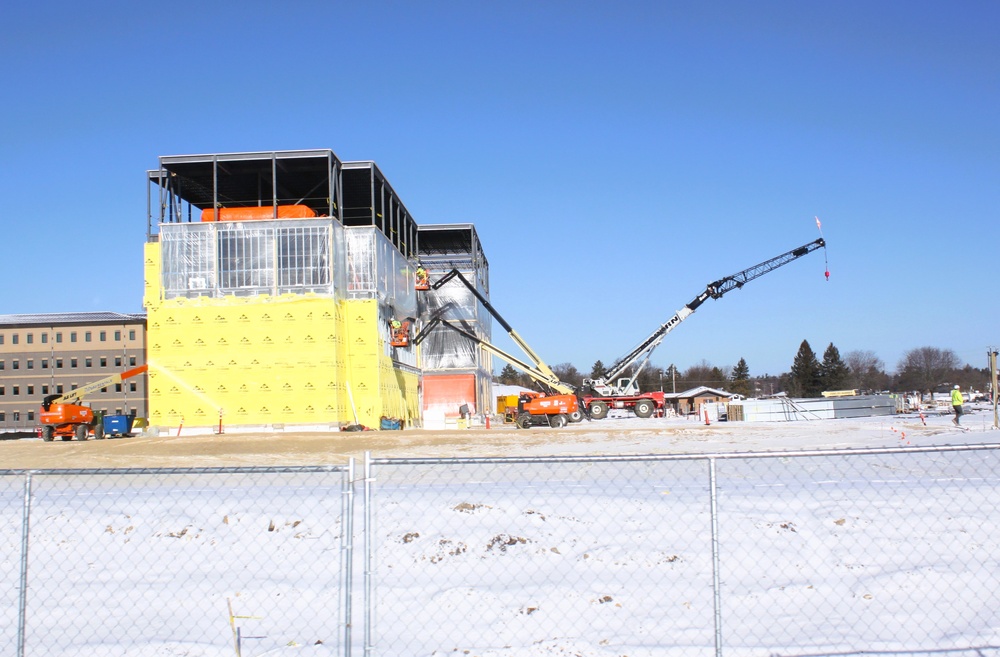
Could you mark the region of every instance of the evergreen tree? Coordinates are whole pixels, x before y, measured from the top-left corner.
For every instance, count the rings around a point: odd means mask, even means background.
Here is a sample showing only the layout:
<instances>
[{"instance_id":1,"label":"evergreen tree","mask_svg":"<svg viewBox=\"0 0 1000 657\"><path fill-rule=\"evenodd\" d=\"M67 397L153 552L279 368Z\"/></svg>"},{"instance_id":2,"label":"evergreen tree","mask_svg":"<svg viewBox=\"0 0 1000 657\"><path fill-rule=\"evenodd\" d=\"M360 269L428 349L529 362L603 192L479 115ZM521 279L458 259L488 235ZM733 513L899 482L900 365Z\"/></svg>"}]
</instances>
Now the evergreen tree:
<instances>
[{"instance_id":1,"label":"evergreen tree","mask_svg":"<svg viewBox=\"0 0 1000 657\"><path fill-rule=\"evenodd\" d=\"M724 372L718 367L713 367L710 374L711 379L710 380L709 387L720 390L725 389L728 380Z\"/></svg>"},{"instance_id":2,"label":"evergreen tree","mask_svg":"<svg viewBox=\"0 0 1000 657\"><path fill-rule=\"evenodd\" d=\"M752 397L753 389L750 379L750 375L748 366L744 358L741 358L732 371L729 386L729 391L747 397Z\"/></svg>"},{"instance_id":3,"label":"evergreen tree","mask_svg":"<svg viewBox=\"0 0 1000 657\"><path fill-rule=\"evenodd\" d=\"M598 360L593 364L589 379L597 379L604 378L607 371L606 367L601 360Z\"/></svg>"},{"instance_id":4,"label":"evergreen tree","mask_svg":"<svg viewBox=\"0 0 1000 657\"><path fill-rule=\"evenodd\" d=\"M499 383L506 385L520 385L521 374L510 364L508 363L502 369L498 377Z\"/></svg>"},{"instance_id":5,"label":"evergreen tree","mask_svg":"<svg viewBox=\"0 0 1000 657\"><path fill-rule=\"evenodd\" d=\"M821 386L823 390L842 390L847 388L850 377L850 370L846 363L842 360L838 349L831 342L825 351L819 374L820 378Z\"/></svg>"},{"instance_id":6,"label":"evergreen tree","mask_svg":"<svg viewBox=\"0 0 1000 657\"><path fill-rule=\"evenodd\" d=\"M789 391L793 396L802 397L818 397L822 389L822 384L820 378L820 364L815 354L811 348L807 340L803 340L791 368L789 379Z\"/></svg>"}]
</instances>

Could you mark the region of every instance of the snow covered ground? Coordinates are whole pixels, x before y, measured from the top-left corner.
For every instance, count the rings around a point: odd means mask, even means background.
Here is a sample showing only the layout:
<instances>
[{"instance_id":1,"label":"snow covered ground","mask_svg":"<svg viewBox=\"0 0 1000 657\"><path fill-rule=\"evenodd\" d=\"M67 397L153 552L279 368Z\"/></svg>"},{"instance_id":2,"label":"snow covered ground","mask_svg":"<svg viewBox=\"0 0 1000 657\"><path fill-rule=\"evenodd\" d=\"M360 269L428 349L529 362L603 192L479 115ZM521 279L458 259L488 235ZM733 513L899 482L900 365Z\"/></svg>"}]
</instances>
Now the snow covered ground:
<instances>
[{"instance_id":1,"label":"snow covered ground","mask_svg":"<svg viewBox=\"0 0 1000 657\"><path fill-rule=\"evenodd\" d=\"M1000 652L1000 511L997 500L1000 454L995 449L863 454L865 448L999 443L990 412L983 409L963 419L972 431L957 431L946 414L760 425L624 418L580 425L572 431L458 431L447 454L430 441L399 442L377 458L463 456L464 462L375 461L372 496L374 616L365 615L362 474L356 487L352 654L363 654L364 627L371 621L374 655L434 655L438 657L711 655L716 642L711 476L717 485L720 642L725 655L824 654L880 651L900 653L939 651ZM242 655L340 655L342 474L327 472L38 476L33 478L26 646L28 655L235 655L233 625L239 628ZM15 654L23 477L0 477L1 654ZM846 456L733 456L737 453L846 448L859 453ZM713 471L707 458L628 458L633 455L718 454ZM483 461L499 452L537 462Z\"/></svg>"}]
</instances>

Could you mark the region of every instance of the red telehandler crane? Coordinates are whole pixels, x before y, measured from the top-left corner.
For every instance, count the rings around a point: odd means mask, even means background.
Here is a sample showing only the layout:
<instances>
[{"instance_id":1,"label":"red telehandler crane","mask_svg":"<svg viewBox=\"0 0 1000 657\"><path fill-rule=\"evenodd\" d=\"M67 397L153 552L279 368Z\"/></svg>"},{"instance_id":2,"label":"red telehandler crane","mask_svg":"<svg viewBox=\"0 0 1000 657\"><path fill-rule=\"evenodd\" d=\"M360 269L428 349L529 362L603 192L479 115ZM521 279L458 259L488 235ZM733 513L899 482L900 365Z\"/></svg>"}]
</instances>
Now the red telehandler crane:
<instances>
[{"instance_id":1,"label":"red telehandler crane","mask_svg":"<svg viewBox=\"0 0 1000 657\"><path fill-rule=\"evenodd\" d=\"M731 275L719 279L709 284L706 289L683 307L630 352L616 361L607 370L603 378L584 379L581 395L584 405L594 420L606 417L610 408L629 408L640 417L649 417L658 409L662 409L665 403L664 392L640 393L638 383L638 376L648 363L653 351L658 347L668 333L693 313L709 298L718 299L732 290L742 288L745 284L816 250L826 246L824 238L820 238L814 241ZM630 376L623 376L631 368Z\"/></svg>"},{"instance_id":2,"label":"red telehandler crane","mask_svg":"<svg viewBox=\"0 0 1000 657\"><path fill-rule=\"evenodd\" d=\"M430 286L435 290L456 278L468 288L507 332L534 364L529 365L454 323L439 316L431 319L413 341L418 345L435 325L441 324L479 344L486 350L504 360L563 397L573 399L574 404L566 400L566 408L572 407L573 411L561 410L569 422L579 422L585 415L593 419L604 419L611 408L632 410L638 417L647 418L667 405L663 391L639 392L638 376L648 363L652 353L670 331L689 316L709 298L718 299L733 289L741 288L747 283L827 245L822 237L814 241L741 271L710 283L705 290L677 312L628 354L614 362L603 378L585 379L581 388L561 381L479 291L456 268ZM532 415L541 414L541 410L525 404ZM519 427L524 414L519 412ZM623 376L631 367L631 376Z\"/></svg>"},{"instance_id":3,"label":"red telehandler crane","mask_svg":"<svg viewBox=\"0 0 1000 657\"><path fill-rule=\"evenodd\" d=\"M91 408L77 403L90 393L118 383L147 371L147 364L99 380L75 389L62 395L56 394L46 396L42 402L40 416L42 439L47 442L53 440L55 436L59 436L64 440L71 440L74 436L81 441L87 440L92 430L96 439L104 439L104 430L101 418L96 418Z\"/></svg>"}]
</instances>

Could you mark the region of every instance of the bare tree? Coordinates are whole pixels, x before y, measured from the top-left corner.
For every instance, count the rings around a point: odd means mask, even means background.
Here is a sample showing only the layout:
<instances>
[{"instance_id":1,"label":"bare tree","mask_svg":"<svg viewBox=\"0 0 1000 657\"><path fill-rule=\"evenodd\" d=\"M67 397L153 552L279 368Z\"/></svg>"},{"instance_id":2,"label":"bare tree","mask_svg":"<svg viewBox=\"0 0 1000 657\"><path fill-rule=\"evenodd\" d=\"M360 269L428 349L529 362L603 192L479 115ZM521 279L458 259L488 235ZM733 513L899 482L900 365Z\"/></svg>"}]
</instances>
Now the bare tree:
<instances>
[{"instance_id":1,"label":"bare tree","mask_svg":"<svg viewBox=\"0 0 1000 657\"><path fill-rule=\"evenodd\" d=\"M553 366L551 368L562 382L575 386L580 386L582 383L583 376L575 366L570 363L562 363Z\"/></svg>"},{"instance_id":2,"label":"bare tree","mask_svg":"<svg viewBox=\"0 0 1000 657\"><path fill-rule=\"evenodd\" d=\"M920 347L906 352L898 364L899 386L903 389L926 391L931 392L939 386L949 382L954 372L959 366L960 361L954 351L946 349L944 350L933 347Z\"/></svg>"},{"instance_id":3,"label":"bare tree","mask_svg":"<svg viewBox=\"0 0 1000 657\"><path fill-rule=\"evenodd\" d=\"M720 368L713 366L706 360L702 359L699 363L692 366L685 370L678 384L678 389L687 389L702 386L717 388L721 388L725 385L727 378ZM683 381L683 388L680 386Z\"/></svg>"},{"instance_id":4,"label":"bare tree","mask_svg":"<svg viewBox=\"0 0 1000 657\"><path fill-rule=\"evenodd\" d=\"M884 362L872 350L856 350L846 353L844 360L849 370L849 386L856 389L865 390L882 390L888 386L888 376L885 372Z\"/></svg>"}]
</instances>

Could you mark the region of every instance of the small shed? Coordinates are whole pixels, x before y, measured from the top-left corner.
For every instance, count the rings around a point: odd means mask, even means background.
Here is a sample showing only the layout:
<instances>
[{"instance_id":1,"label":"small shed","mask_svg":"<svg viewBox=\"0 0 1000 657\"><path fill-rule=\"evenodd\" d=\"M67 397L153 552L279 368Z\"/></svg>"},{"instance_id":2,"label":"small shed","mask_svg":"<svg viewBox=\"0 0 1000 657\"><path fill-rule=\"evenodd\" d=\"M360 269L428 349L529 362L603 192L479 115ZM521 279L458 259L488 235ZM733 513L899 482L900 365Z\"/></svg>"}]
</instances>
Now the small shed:
<instances>
[{"instance_id":1,"label":"small shed","mask_svg":"<svg viewBox=\"0 0 1000 657\"><path fill-rule=\"evenodd\" d=\"M672 404L676 412L681 415L698 413L701 403L725 403L740 395L704 386L700 386L678 393L666 393L665 398L666 402Z\"/></svg>"}]
</instances>

